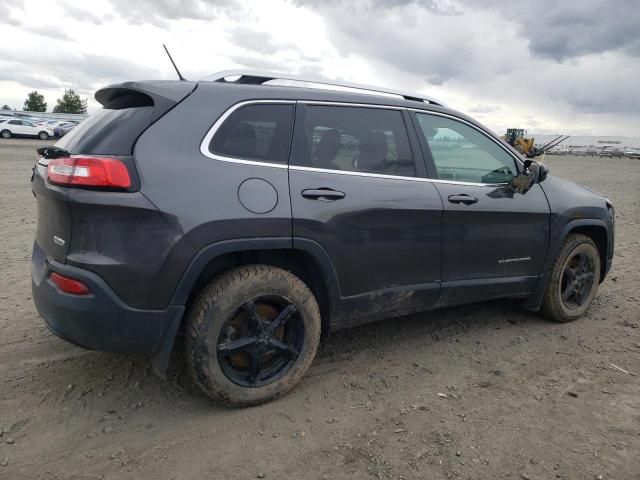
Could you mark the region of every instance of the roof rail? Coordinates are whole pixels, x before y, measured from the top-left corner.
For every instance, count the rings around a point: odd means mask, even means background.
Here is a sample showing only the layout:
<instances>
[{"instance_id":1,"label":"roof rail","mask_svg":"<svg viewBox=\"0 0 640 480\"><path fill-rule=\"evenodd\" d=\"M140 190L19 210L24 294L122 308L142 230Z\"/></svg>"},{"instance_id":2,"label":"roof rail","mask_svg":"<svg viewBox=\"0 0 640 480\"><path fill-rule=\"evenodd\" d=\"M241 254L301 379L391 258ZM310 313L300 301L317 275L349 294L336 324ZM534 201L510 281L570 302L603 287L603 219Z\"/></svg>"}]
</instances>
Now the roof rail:
<instances>
[{"instance_id":1,"label":"roof rail","mask_svg":"<svg viewBox=\"0 0 640 480\"><path fill-rule=\"evenodd\" d=\"M374 94L381 94L400 97L409 100L422 102L440 106L445 106L443 103L433 98L419 94L404 92L387 88L354 83L333 81L319 77L316 78L262 71L238 70L227 70L214 73L204 78L203 81L207 81L227 83L247 84L260 85L273 80L281 80L306 83L300 87L313 88L319 88L316 85L349 89L358 90L362 93ZM225 80L229 77L239 77L234 80Z\"/></svg>"}]
</instances>

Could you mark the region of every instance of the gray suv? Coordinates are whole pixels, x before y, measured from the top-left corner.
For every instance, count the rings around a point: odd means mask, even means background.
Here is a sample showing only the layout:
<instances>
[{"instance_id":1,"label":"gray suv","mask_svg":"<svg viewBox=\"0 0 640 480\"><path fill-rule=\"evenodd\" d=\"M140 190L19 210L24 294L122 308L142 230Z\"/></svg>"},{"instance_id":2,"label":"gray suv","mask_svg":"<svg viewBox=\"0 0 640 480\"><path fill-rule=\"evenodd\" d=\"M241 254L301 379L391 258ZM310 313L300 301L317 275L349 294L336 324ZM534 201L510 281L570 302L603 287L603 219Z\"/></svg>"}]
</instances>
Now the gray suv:
<instances>
[{"instance_id":1,"label":"gray suv","mask_svg":"<svg viewBox=\"0 0 640 480\"><path fill-rule=\"evenodd\" d=\"M393 316L503 297L521 299L523 306L559 321L575 320L587 310L611 265L614 241L614 209L608 199L586 188L548 175L545 167L522 157L478 122L425 96L350 84L331 84L258 72L223 72L204 81L153 81L122 83L98 90L94 98L104 106L53 146L40 148L31 181L39 212L32 262L33 299L51 332L87 349L148 353L157 372L165 374L172 350L181 344L190 378L209 397L228 406L256 405L284 394L300 381L315 355L319 343L330 331Z\"/></svg>"}]
</instances>

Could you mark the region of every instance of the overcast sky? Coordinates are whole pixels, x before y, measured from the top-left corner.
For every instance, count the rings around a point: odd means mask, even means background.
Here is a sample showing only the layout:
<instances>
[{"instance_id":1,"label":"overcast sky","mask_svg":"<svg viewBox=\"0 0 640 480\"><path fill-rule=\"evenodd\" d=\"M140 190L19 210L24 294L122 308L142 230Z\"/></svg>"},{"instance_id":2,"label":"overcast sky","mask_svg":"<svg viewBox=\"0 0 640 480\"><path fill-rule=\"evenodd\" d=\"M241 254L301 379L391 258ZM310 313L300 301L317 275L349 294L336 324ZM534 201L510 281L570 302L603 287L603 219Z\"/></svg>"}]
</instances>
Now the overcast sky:
<instances>
[{"instance_id":1,"label":"overcast sky","mask_svg":"<svg viewBox=\"0 0 640 480\"><path fill-rule=\"evenodd\" d=\"M266 0L262 1L220 0L0 0L2 11L0 18L0 102L20 109L28 92L36 89L44 94L50 111L65 88L72 88L91 99L91 109L98 108L92 93L103 85L131 80L175 78L175 74L160 45L166 42L185 78L198 79L216 71L238 67L314 75L416 91L430 95L476 118L498 132L513 125L539 133L591 134L640 136L640 0L534 0L417 0L413 1L393 0Z\"/></svg>"}]
</instances>

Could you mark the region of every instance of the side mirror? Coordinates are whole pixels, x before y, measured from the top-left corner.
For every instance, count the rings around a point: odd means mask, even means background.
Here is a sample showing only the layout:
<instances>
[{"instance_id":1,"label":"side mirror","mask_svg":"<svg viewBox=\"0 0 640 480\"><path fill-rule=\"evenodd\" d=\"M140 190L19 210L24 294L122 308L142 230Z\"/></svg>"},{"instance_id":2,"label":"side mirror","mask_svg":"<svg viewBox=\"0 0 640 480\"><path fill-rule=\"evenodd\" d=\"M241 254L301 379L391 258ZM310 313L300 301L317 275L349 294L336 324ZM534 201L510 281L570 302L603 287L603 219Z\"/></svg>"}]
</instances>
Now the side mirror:
<instances>
[{"instance_id":1,"label":"side mirror","mask_svg":"<svg viewBox=\"0 0 640 480\"><path fill-rule=\"evenodd\" d=\"M538 176L537 181L540 182L544 181L547 177L549 172L549 168L546 166L542 164L538 164Z\"/></svg>"},{"instance_id":2,"label":"side mirror","mask_svg":"<svg viewBox=\"0 0 640 480\"><path fill-rule=\"evenodd\" d=\"M528 158L524 163L524 167L522 171L511 179L509 186L514 192L524 194L536 183L544 181L548 175L549 169L544 165L538 163Z\"/></svg>"}]
</instances>

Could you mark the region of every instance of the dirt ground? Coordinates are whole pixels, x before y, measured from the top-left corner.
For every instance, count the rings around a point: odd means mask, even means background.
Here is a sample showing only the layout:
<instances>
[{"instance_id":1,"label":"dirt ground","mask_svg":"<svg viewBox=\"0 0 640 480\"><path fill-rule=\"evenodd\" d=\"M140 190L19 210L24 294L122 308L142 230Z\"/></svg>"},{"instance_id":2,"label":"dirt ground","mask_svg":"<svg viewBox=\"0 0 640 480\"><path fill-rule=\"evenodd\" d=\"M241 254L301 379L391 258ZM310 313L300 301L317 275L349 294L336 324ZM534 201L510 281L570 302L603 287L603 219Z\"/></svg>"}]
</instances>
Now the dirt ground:
<instances>
[{"instance_id":1,"label":"dirt ground","mask_svg":"<svg viewBox=\"0 0 640 480\"><path fill-rule=\"evenodd\" d=\"M338 478L361 479L640 479L640 160L566 157L547 157L552 173L584 184L611 197L617 210L616 249L613 271L602 286L587 316L571 324L557 324L518 308L514 301L497 301L384 321L331 335L302 384L283 399L263 406L238 410L219 408L200 396L156 378L145 358L84 351L49 334L31 302L29 265L36 211L28 181L38 141L10 140L0 142L1 245L0 252L0 479L331 479Z\"/></svg>"}]
</instances>

